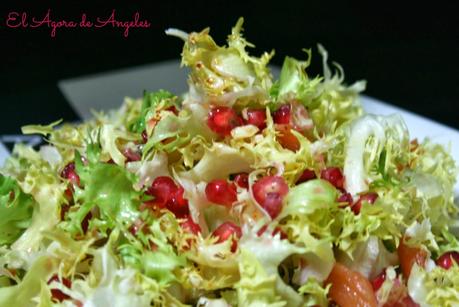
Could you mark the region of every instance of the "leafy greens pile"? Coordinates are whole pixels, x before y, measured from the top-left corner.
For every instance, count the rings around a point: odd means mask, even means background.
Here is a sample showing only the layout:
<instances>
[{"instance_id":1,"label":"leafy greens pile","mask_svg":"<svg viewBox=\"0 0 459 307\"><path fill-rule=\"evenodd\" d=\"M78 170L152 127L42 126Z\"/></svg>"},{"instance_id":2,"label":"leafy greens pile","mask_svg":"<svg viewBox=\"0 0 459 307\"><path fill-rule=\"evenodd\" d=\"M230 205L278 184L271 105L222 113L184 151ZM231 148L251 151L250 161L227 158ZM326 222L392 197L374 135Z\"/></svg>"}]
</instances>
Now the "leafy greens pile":
<instances>
[{"instance_id":1,"label":"leafy greens pile","mask_svg":"<svg viewBox=\"0 0 459 307\"><path fill-rule=\"evenodd\" d=\"M340 65L334 74L329 67L327 52L319 45L323 63L323 76L311 78L306 72L311 60L311 50L305 50L307 59L302 61L286 56L278 81L274 81L267 66L274 52L252 57L245 49L253 46L241 36L242 24L241 18L228 37L227 46L218 46L209 34L209 29L189 34L172 28L167 33L185 40L181 63L190 69L188 92L181 96L162 90L144 93L143 99L127 99L119 110L95 114L94 119L77 125L55 123L22 127L25 134L42 134L49 143L37 150L18 144L0 172L0 306L7 306L327 306L332 300L343 306L333 279L337 262L373 285L371 291L379 305L405 299L423 306L457 306L459 302L459 267L453 257L459 250L459 243L451 231L457 225L454 189L457 167L445 148L426 140L420 143L411 139L401 117L364 114L357 97L365 87L363 80L346 87ZM425 256L425 261L412 261L406 274L404 248ZM451 260L448 267L433 259Z\"/></svg>"}]
</instances>

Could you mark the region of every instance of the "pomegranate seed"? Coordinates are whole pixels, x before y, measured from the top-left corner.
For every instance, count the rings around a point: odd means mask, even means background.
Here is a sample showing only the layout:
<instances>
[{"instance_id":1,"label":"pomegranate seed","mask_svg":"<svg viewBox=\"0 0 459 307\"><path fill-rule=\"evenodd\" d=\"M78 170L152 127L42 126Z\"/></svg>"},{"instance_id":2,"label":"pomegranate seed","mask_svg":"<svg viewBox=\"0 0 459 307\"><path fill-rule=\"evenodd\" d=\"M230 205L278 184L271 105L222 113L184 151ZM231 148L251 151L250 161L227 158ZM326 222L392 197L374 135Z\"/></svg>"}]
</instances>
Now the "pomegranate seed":
<instances>
[{"instance_id":1,"label":"pomegranate seed","mask_svg":"<svg viewBox=\"0 0 459 307\"><path fill-rule=\"evenodd\" d=\"M242 232L240 227L231 222L226 222L222 224L216 229L215 229L212 235L218 238L217 243L219 243L223 242L227 240L233 235L233 239L231 247L231 252L235 252L237 249L237 242L236 238L238 239L242 236Z\"/></svg>"},{"instance_id":2,"label":"pomegranate seed","mask_svg":"<svg viewBox=\"0 0 459 307\"><path fill-rule=\"evenodd\" d=\"M205 190L206 196L209 201L217 204L229 207L237 200L237 196L236 187L233 183L229 183L225 180L220 179L216 179L208 183Z\"/></svg>"},{"instance_id":3,"label":"pomegranate seed","mask_svg":"<svg viewBox=\"0 0 459 307\"><path fill-rule=\"evenodd\" d=\"M328 181L334 186L339 189L343 189L344 182L344 178L342 173L341 170L337 167L329 167L327 168L322 170L321 173L321 179L323 179Z\"/></svg>"},{"instance_id":4,"label":"pomegranate seed","mask_svg":"<svg viewBox=\"0 0 459 307\"><path fill-rule=\"evenodd\" d=\"M280 229L279 227L275 227L274 231L272 233L273 236L280 234L281 241L282 240L287 239L287 234ZM257 235L257 236L261 236L266 230L268 225L264 225L258 230Z\"/></svg>"},{"instance_id":5,"label":"pomegranate seed","mask_svg":"<svg viewBox=\"0 0 459 307\"><path fill-rule=\"evenodd\" d=\"M84 234L87 232L89 226L89 222L92 217L92 213L90 211L84 218L81 223L81 227Z\"/></svg>"},{"instance_id":6,"label":"pomegranate seed","mask_svg":"<svg viewBox=\"0 0 459 307\"><path fill-rule=\"evenodd\" d=\"M269 225L265 225L263 226L258 230L257 235L257 236L261 236L266 230L268 226Z\"/></svg>"},{"instance_id":7,"label":"pomegranate seed","mask_svg":"<svg viewBox=\"0 0 459 307\"><path fill-rule=\"evenodd\" d=\"M413 301L413 299L408 295L404 297L400 303L399 307L420 307L420 305Z\"/></svg>"},{"instance_id":8,"label":"pomegranate seed","mask_svg":"<svg viewBox=\"0 0 459 307\"><path fill-rule=\"evenodd\" d=\"M255 126L262 130L266 128L266 114L265 110L250 109L248 110L247 111L247 117L245 121L246 124L250 124Z\"/></svg>"},{"instance_id":9,"label":"pomegranate seed","mask_svg":"<svg viewBox=\"0 0 459 307\"><path fill-rule=\"evenodd\" d=\"M259 180L252 186L253 194L255 199L266 212L273 218L277 217L277 215L281 212L282 206L282 201L284 197L288 192L288 185L282 177L278 176L266 176Z\"/></svg>"},{"instance_id":10,"label":"pomegranate seed","mask_svg":"<svg viewBox=\"0 0 459 307\"><path fill-rule=\"evenodd\" d=\"M369 192L371 193L367 193L360 196L358 200L351 208L351 209L356 215L359 214L363 203L366 202L370 204L373 204L376 200L378 196L378 194L373 192Z\"/></svg>"},{"instance_id":11,"label":"pomegranate seed","mask_svg":"<svg viewBox=\"0 0 459 307\"><path fill-rule=\"evenodd\" d=\"M51 289L51 291L52 299L55 301L61 302L65 300L70 298L70 296L69 296L58 289ZM62 283L65 287L70 288L71 288L71 282L70 280L66 278L62 278L62 280L60 280L58 276L55 274L48 280L48 284L50 284L55 281Z\"/></svg>"},{"instance_id":12,"label":"pomegranate seed","mask_svg":"<svg viewBox=\"0 0 459 307\"><path fill-rule=\"evenodd\" d=\"M447 270L453 265L453 261L455 261L458 265L459 263L459 253L455 251L449 251L451 252L447 252L442 255L436 260L436 264L441 267Z\"/></svg>"},{"instance_id":13,"label":"pomegranate seed","mask_svg":"<svg viewBox=\"0 0 459 307\"><path fill-rule=\"evenodd\" d=\"M69 210L71 206L67 204L63 204L61 207L60 217L62 221L66 218L65 217L66 214Z\"/></svg>"},{"instance_id":14,"label":"pomegranate seed","mask_svg":"<svg viewBox=\"0 0 459 307\"><path fill-rule=\"evenodd\" d=\"M183 187L180 186L171 197L166 204L167 209L169 209L176 217L181 218L186 217L189 213L189 211L188 200L184 199L183 195L184 191Z\"/></svg>"},{"instance_id":15,"label":"pomegranate seed","mask_svg":"<svg viewBox=\"0 0 459 307\"><path fill-rule=\"evenodd\" d=\"M291 112L291 107L289 104L285 104L281 106L274 112L273 117L273 119L274 123L279 124L290 124Z\"/></svg>"},{"instance_id":16,"label":"pomegranate seed","mask_svg":"<svg viewBox=\"0 0 459 307\"><path fill-rule=\"evenodd\" d=\"M218 134L222 136L226 136L230 135L232 129L239 126L243 125L243 120L233 109L228 107L221 106L219 107L215 107L211 109L208 116L207 123L210 129Z\"/></svg>"},{"instance_id":17,"label":"pomegranate seed","mask_svg":"<svg viewBox=\"0 0 459 307\"><path fill-rule=\"evenodd\" d=\"M270 216L273 219L277 217L281 211L282 207L282 201L283 197L280 194L276 193L267 193L265 201L262 207Z\"/></svg>"},{"instance_id":18,"label":"pomegranate seed","mask_svg":"<svg viewBox=\"0 0 459 307\"><path fill-rule=\"evenodd\" d=\"M342 194L338 197L337 202L342 203L347 203L350 207L353 203L353 199L351 195L351 194L346 192Z\"/></svg>"},{"instance_id":19,"label":"pomegranate seed","mask_svg":"<svg viewBox=\"0 0 459 307\"><path fill-rule=\"evenodd\" d=\"M146 194L150 195L155 197L155 201L160 207L164 207L166 204L172 197L178 189L178 187L175 183L172 178L165 176L158 176L153 182L150 188L146 192Z\"/></svg>"},{"instance_id":20,"label":"pomegranate seed","mask_svg":"<svg viewBox=\"0 0 459 307\"><path fill-rule=\"evenodd\" d=\"M147 143L148 139L148 136L146 130L143 130L141 134L142 139L144 144Z\"/></svg>"},{"instance_id":21,"label":"pomegranate seed","mask_svg":"<svg viewBox=\"0 0 459 307\"><path fill-rule=\"evenodd\" d=\"M185 221L180 223L180 225L182 228L184 230L195 235L199 234L201 231L201 229L199 225L193 222L193 221L190 216Z\"/></svg>"},{"instance_id":22,"label":"pomegranate seed","mask_svg":"<svg viewBox=\"0 0 459 307\"><path fill-rule=\"evenodd\" d=\"M299 184L316 178L316 175L314 171L310 169L305 169L297 181L296 184Z\"/></svg>"},{"instance_id":23,"label":"pomegranate seed","mask_svg":"<svg viewBox=\"0 0 459 307\"><path fill-rule=\"evenodd\" d=\"M171 106L165 109L165 110L169 111L175 114L176 115L178 115L178 111L176 107L175 106Z\"/></svg>"},{"instance_id":24,"label":"pomegranate seed","mask_svg":"<svg viewBox=\"0 0 459 307\"><path fill-rule=\"evenodd\" d=\"M73 162L69 163L64 167L64 168L61 173L61 177L67 179L74 185L80 186L80 179L75 169L75 163Z\"/></svg>"},{"instance_id":25,"label":"pomegranate seed","mask_svg":"<svg viewBox=\"0 0 459 307\"><path fill-rule=\"evenodd\" d=\"M141 155L140 153L133 150L129 148L127 148L123 150L123 155L127 158L126 162L140 161L141 159Z\"/></svg>"},{"instance_id":26,"label":"pomegranate seed","mask_svg":"<svg viewBox=\"0 0 459 307\"><path fill-rule=\"evenodd\" d=\"M138 232L144 228L144 222L140 219L136 219L132 225L128 229L131 234L135 236Z\"/></svg>"},{"instance_id":27,"label":"pomegranate seed","mask_svg":"<svg viewBox=\"0 0 459 307\"><path fill-rule=\"evenodd\" d=\"M235 176L234 181L236 184L238 186L242 188L248 189L249 185L248 178L248 174L246 173L240 173Z\"/></svg>"},{"instance_id":28,"label":"pomegranate seed","mask_svg":"<svg viewBox=\"0 0 459 307\"><path fill-rule=\"evenodd\" d=\"M272 235L274 236L278 234L280 234L280 238L281 240L288 239L288 237L286 233L280 229L281 228L276 227L273 232Z\"/></svg>"},{"instance_id":29,"label":"pomegranate seed","mask_svg":"<svg viewBox=\"0 0 459 307\"><path fill-rule=\"evenodd\" d=\"M300 149L300 144L298 140L295 135L291 132L291 128L290 125L278 125L276 124L275 128L279 133L276 138L282 147L288 149L292 151L296 151Z\"/></svg>"},{"instance_id":30,"label":"pomegranate seed","mask_svg":"<svg viewBox=\"0 0 459 307\"><path fill-rule=\"evenodd\" d=\"M384 269L383 271L374 278L371 282L373 289L375 292L379 290L384 282L386 278L386 273Z\"/></svg>"}]
</instances>

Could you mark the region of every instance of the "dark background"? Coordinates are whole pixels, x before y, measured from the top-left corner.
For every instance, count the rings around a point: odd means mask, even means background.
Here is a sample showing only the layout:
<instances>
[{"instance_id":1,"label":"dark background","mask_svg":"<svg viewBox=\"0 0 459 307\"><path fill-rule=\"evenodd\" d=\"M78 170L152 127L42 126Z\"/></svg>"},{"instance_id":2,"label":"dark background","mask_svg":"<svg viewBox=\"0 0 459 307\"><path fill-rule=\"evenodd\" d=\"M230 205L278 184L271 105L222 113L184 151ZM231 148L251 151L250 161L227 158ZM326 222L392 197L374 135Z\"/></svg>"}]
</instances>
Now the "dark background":
<instances>
[{"instance_id":1,"label":"dark background","mask_svg":"<svg viewBox=\"0 0 459 307\"><path fill-rule=\"evenodd\" d=\"M394 1L263 1L238 4L233 1L130 1L99 4L93 1L66 0L57 2L37 1L3 1L0 5L0 37L2 57L0 69L0 93L1 109L0 134L18 133L21 125L40 122L47 123L59 118L73 121L76 117L55 84L61 79L177 58L183 45L178 39L164 36L164 28L175 27L188 31L198 31L209 25L216 42L222 44L239 16L245 16L245 37L257 46L252 52L257 55L266 50L276 49L276 55L272 62L281 66L285 54L302 58L301 48L315 47L318 41L329 50L331 60L336 61L344 67L347 83L366 78L368 82L366 94L416 112L459 129L457 102L459 98L459 39L457 7L445 2L424 2L403 5ZM32 29L14 29L6 27L7 14L12 11L27 12L30 16L43 17L49 7L54 19L78 20L84 11L90 18L109 16L112 9L116 9L117 18L129 21L136 10L153 25L148 29L131 29L128 38L123 37L122 30L109 27L98 29L58 29L55 39L50 37L50 29L43 27ZM320 59L315 52L310 75L320 73Z\"/></svg>"}]
</instances>

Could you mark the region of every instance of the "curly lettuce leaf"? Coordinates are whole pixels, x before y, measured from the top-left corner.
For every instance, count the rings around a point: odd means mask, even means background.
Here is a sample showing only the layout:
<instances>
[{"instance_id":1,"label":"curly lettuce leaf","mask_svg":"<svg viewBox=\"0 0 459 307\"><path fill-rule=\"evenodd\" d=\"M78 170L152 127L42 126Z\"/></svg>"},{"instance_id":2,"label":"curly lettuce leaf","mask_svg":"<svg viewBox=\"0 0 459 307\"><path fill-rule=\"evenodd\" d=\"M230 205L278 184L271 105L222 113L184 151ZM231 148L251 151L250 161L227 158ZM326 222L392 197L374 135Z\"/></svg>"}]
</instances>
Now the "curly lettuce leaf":
<instances>
[{"instance_id":1,"label":"curly lettuce leaf","mask_svg":"<svg viewBox=\"0 0 459 307\"><path fill-rule=\"evenodd\" d=\"M286 57L283 64L280 77L270 91L271 96L273 96L277 103L294 99L299 101L307 108L309 115L312 119L314 124L316 133L320 135L325 134L334 133L339 126L349 121L359 117L363 112L358 99L358 94L365 89L365 81L359 81L350 86L343 85L344 75L342 68L336 62L335 64L339 71L333 76L328 65L328 52L319 44L318 49L322 56L324 76L310 79L305 70L310 65L311 57L311 50L304 50L308 56L307 61L300 61L290 57Z\"/></svg>"},{"instance_id":2,"label":"curly lettuce leaf","mask_svg":"<svg viewBox=\"0 0 459 307\"><path fill-rule=\"evenodd\" d=\"M194 101L193 97L198 97L200 101L212 101L230 105L244 97L249 97L243 103L248 103L252 100L257 99L259 103L263 103L267 96L266 92L272 85L271 75L267 65L274 53L265 53L259 58L250 56L245 49L253 46L241 36L243 20L241 17L228 37L228 46L218 46L209 34L208 28L198 33L195 32L188 34L172 29L165 32L168 34L178 36L185 40L182 55L182 64L191 69L188 82L190 86L187 100Z\"/></svg>"},{"instance_id":3,"label":"curly lettuce leaf","mask_svg":"<svg viewBox=\"0 0 459 307\"><path fill-rule=\"evenodd\" d=\"M289 56L285 57L282 67L279 79L271 90L271 95L275 97L279 101L294 99L297 99L304 103L308 103L309 100L316 95L317 86L323 79L318 77L310 80L305 70L310 65L311 59L311 51L306 49L302 49L307 53L308 57L306 61L300 61Z\"/></svg>"},{"instance_id":4,"label":"curly lettuce leaf","mask_svg":"<svg viewBox=\"0 0 459 307\"><path fill-rule=\"evenodd\" d=\"M395 176L399 165L403 165L408 162L409 148L409 137L407 128L403 120L399 115L381 116L371 115L367 114L352 122L350 128L348 140L346 146L343 172L346 179L345 184L346 190L353 195L368 191L370 182L385 176Z\"/></svg>"},{"instance_id":5,"label":"curly lettuce leaf","mask_svg":"<svg viewBox=\"0 0 459 307\"><path fill-rule=\"evenodd\" d=\"M35 260L32 266L31 266L22 280L19 284L13 286L0 288L0 306L23 306L25 307L38 305L34 300L40 293L41 289L43 286L43 281L47 281L52 275L58 267L58 259L45 256L41 256Z\"/></svg>"},{"instance_id":6,"label":"curly lettuce leaf","mask_svg":"<svg viewBox=\"0 0 459 307\"><path fill-rule=\"evenodd\" d=\"M6 244L10 244L16 240L30 225L34 208L36 204L32 197L24 193L20 188L14 179L0 174L0 216L2 216L0 223L0 245Z\"/></svg>"},{"instance_id":7,"label":"curly lettuce leaf","mask_svg":"<svg viewBox=\"0 0 459 307\"><path fill-rule=\"evenodd\" d=\"M79 176L82 188L75 187L75 199L81 204L77 210L73 211L68 214L70 221L63 227L73 234L82 233L81 224L83 220L86 216L93 208L98 207L100 214L100 220L104 223L106 227L111 228L121 224L131 224L139 215L138 207L140 203L140 192L133 189L133 187L137 179L135 175L130 173L123 167L113 164L98 162L97 157L92 158L88 155L90 163L84 166L78 154L77 153L76 164L76 169Z\"/></svg>"},{"instance_id":8,"label":"curly lettuce leaf","mask_svg":"<svg viewBox=\"0 0 459 307\"><path fill-rule=\"evenodd\" d=\"M152 113L154 114L156 110L160 105L165 108L175 105L177 97L171 93L164 90L160 90L156 92L150 92L144 91L144 93L139 116L130 126L130 130L134 132L141 133L147 128L147 121L152 117Z\"/></svg>"},{"instance_id":9,"label":"curly lettuce leaf","mask_svg":"<svg viewBox=\"0 0 459 307\"><path fill-rule=\"evenodd\" d=\"M46 125L28 125L21 127L21 130L23 134L40 134L45 136L49 135L53 133L55 127L62 123L62 119L61 119Z\"/></svg>"},{"instance_id":10,"label":"curly lettuce leaf","mask_svg":"<svg viewBox=\"0 0 459 307\"><path fill-rule=\"evenodd\" d=\"M208 113L208 107L197 104L189 104L177 115L169 111L164 111L160 112L158 121L154 126L147 142L143 150L144 155L154 148L158 151L172 152L183 147L196 137L202 138L208 141L216 139L216 134L212 132L207 125L206 120Z\"/></svg>"},{"instance_id":11,"label":"curly lettuce leaf","mask_svg":"<svg viewBox=\"0 0 459 307\"><path fill-rule=\"evenodd\" d=\"M57 285L53 285L69 296L79 301L86 306L124 306L132 304L136 306L150 306L153 301L163 301L164 289L157 284L154 280L149 279L132 268L126 268L122 266L115 254L116 243L119 238L119 230L114 230L111 234L106 244L99 248L90 250L93 259L89 274L85 279L74 279L71 289Z\"/></svg>"},{"instance_id":12,"label":"curly lettuce leaf","mask_svg":"<svg viewBox=\"0 0 459 307\"><path fill-rule=\"evenodd\" d=\"M362 242L358 244L353 252L351 257L344 253L338 254L337 261L350 269L358 272L370 280L374 278L386 268L390 266L398 265L398 257L396 253L390 253L385 247L381 240L371 235L366 242Z\"/></svg>"},{"instance_id":13,"label":"curly lettuce leaf","mask_svg":"<svg viewBox=\"0 0 459 307\"><path fill-rule=\"evenodd\" d=\"M7 162L3 170L4 174L15 179L18 185L24 193L31 195L37 204L34 208L31 221L29 226L15 242L11 245L11 249L22 254L25 266L29 266L34 257L33 255L39 250L43 239L43 232L53 229L58 223L60 219L59 214L60 208L62 204L66 203L63 195L66 187L54 170L47 161L43 160L39 153L29 147L22 145L16 145L13 151L13 155Z\"/></svg>"},{"instance_id":14,"label":"curly lettuce leaf","mask_svg":"<svg viewBox=\"0 0 459 307\"><path fill-rule=\"evenodd\" d=\"M433 306L455 306L459 305L459 266L456 264L447 270L437 266L432 270L428 272L414 263L408 281L408 290L412 299L422 307Z\"/></svg>"},{"instance_id":15,"label":"curly lettuce leaf","mask_svg":"<svg viewBox=\"0 0 459 307\"><path fill-rule=\"evenodd\" d=\"M247 150L239 150L225 144L215 142L211 147L207 149L198 163L190 170L186 172L180 173L181 177L189 178L195 182L203 181L208 182L214 179L222 178L226 178L231 174L242 172L250 172L254 158L251 152Z\"/></svg>"},{"instance_id":16,"label":"curly lettuce leaf","mask_svg":"<svg viewBox=\"0 0 459 307\"><path fill-rule=\"evenodd\" d=\"M155 280L159 285L164 286L168 285L172 282L177 280L175 271L179 268L185 266L186 262L184 257L176 254L172 245L168 242L169 236L173 236L165 232L174 232L178 235L180 232L178 222L173 223L167 214L158 220L154 220L149 223L148 228L145 232L139 232L136 240L124 243L119 246L119 250L123 260L128 266L137 270L146 276ZM162 229L162 223L167 222L170 229ZM153 250L149 246L154 246Z\"/></svg>"},{"instance_id":17,"label":"curly lettuce leaf","mask_svg":"<svg viewBox=\"0 0 459 307\"><path fill-rule=\"evenodd\" d=\"M268 274L264 269L262 265L251 252L243 249L241 252L240 263L239 261L240 281L235 286L238 297L238 306L261 306L278 307L287 306L287 302L276 292L277 274Z\"/></svg>"},{"instance_id":18,"label":"curly lettuce leaf","mask_svg":"<svg viewBox=\"0 0 459 307\"><path fill-rule=\"evenodd\" d=\"M325 288L314 278L310 278L298 289L299 293L306 295L305 306L320 306L324 307L328 306L328 299L327 295L330 288L332 284L328 284Z\"/></svg>"}]
</instances>

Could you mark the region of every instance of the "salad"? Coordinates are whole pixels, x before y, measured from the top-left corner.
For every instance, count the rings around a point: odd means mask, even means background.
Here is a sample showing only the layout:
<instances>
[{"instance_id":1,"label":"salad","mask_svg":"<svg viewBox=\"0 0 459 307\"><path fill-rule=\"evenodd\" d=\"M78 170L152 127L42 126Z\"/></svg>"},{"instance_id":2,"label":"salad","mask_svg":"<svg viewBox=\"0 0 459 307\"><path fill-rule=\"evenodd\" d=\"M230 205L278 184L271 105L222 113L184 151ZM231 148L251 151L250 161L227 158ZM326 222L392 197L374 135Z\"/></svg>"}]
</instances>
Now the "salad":
<instances>
[{"instance_id":1,"label":"salad","mask_svg":"<svg viewBox=\"0 0 459 307\"><path fill-rule=\"evenodd\" d=\"M454 194L457 166L446 149L428 140L412 140L401 117L365 114L358 100L365 87L364 81L345 86L343 70L337 63L330 69L327 52L321 45L317 46L323 65L323 75L312 77L306 71L312 58L312 50L305 50L305 60L286 57L278 80L274 80L267 65L275 52L263 53L260 57L250 56L246 49L254 46L241 36L243 20L239 18L224 47L217 45L207 30L190 33L171 28L165 33L183 39L182 64L190 69L188 93L180 95L163 90L144 92L142 99L126 99L120 109L106 113L95 112L92 120L79 124L24 125L23 134L42 134L48 143L36 149L18 143L0 173L0 306L406 306L459 306L459 243L454 233L458 225Z\"/></svg>"}]
</instances>

